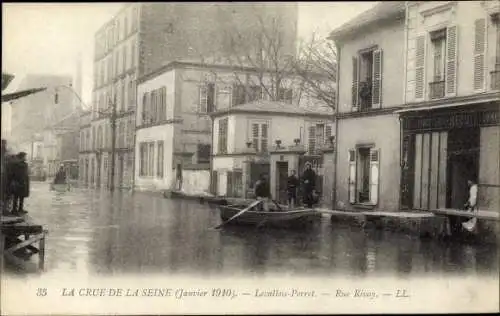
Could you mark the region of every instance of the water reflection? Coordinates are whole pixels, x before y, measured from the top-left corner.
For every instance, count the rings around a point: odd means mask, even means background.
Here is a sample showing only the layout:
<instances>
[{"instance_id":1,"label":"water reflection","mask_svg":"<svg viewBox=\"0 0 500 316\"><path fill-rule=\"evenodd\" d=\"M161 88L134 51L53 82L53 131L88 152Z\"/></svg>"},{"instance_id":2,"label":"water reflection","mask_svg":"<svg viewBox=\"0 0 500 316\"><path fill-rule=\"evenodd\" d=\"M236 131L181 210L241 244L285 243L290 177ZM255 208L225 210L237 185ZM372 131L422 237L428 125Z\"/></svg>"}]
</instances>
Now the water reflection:
<instances>
[{"instance_id":1,"label":"water reflection","mask_svg":"<svg viewBox=\"0 0 500 316\"><path fill-rule=\"evenodd\" d=\"M464 273L485 273L498 276L498 249L493 246L466 245L453 243L447 244L430 241L424 241L401 234L356 228L340 223L332 223L326 217L316 226L306 231L228 227L221 230L209 229L220 222L218 211L201 205L196 202L171 200L149 194L121 192L117 191L111 196L105 192L89 190L78 190L62 193L49 191L48 184L35 184L26 205L32 217L47 227L50 233L47 239L46 271L71 271L90 274L183 273L204 275L233 274L263 275L277 273L286 273L294 275L331 274L362 277L375 274L388 274L404 277L427 274Z\"/></svg>"}]
</instances>

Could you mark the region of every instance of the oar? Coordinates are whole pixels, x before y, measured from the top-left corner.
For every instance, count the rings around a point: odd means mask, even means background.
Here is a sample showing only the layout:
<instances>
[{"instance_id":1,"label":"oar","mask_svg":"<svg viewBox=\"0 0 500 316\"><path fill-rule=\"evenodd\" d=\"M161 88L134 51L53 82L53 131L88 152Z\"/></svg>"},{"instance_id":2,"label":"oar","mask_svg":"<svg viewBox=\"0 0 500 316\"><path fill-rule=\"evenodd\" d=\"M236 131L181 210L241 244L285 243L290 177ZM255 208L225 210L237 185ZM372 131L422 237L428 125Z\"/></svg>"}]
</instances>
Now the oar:
<instances>
[{"instance_id":1,"label":"oar","mask_svg":"<svg viewBox=\"0 0 500 316\"><path fill-rule=\"evenodd\" d=\"M273 199L272 201L277 207L279 211L284 211L282 209L276 200Z\"/></svg>"},{"instance_id":2,"label":"oar","mask_svg":"<svg viewBox=\"0 0 500 316\"><path fill-rule=\"evenodd\" d=\"M261 203L263 202L259 200L257 200L252 203L244 209L233 216L231 218L215 227L214 228L214 229L218 229L223 226L230 222L244 213Z\"/></svg>"}]
</instances>

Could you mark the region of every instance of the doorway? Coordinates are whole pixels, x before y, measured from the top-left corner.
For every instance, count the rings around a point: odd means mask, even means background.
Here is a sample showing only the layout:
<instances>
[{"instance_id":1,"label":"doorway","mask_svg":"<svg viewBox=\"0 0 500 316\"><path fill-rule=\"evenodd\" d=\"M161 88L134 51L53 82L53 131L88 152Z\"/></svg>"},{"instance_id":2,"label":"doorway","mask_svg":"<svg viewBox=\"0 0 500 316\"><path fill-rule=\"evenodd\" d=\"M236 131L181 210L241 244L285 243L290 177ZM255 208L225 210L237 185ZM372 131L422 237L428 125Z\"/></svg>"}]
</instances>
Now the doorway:
<instances>
[{"instance_id":1,"label":"doorway","mask_svg":"<svg viewBox=\"0 0 500 316\"><path fill-rule=\"evenodd\" d=\"M462 209L468 198L468 188L467 181L470 180L478 181L477 177L479 173L480 132L479 128L463 128L449 131L448 139L447 190L447 198L446 207L456 209Z\"/></svg>"},{"instance_id":2,"label":"doorway","mask_svg":"<svg viewBox=\"0 0 500 316\"><path fill-rule=\"evenodd\" d=\"M287 203L287 196L288 174L288 162L286 161L280 161L276 162L276 197L279 202L285 204Z\"/></svg>"}]
</instances>

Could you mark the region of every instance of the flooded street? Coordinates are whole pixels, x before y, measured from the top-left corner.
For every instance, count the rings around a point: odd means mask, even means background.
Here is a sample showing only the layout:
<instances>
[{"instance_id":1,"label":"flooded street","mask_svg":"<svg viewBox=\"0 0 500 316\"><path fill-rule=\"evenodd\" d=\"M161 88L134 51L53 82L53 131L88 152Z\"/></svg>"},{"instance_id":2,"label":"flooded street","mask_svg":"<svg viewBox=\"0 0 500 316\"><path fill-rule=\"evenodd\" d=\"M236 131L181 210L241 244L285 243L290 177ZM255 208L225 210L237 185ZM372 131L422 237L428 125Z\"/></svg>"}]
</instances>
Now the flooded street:
<instances>
[{"instance_id":1,"label":"flooded street","mask_svg":"<svg viewBox=\"0 0 500 316\"><path fill-rule=\"evenodd\" d=\"M26 208L33 219L48 228L45 273L75 273L93 275L147 274L160 273L164 274L217 275L268 275L283 273L299 276L318 275L336 275L360 277L372 275L389 275L399 277L414 277L450 274L483 275L498 276L498 249L494 246L483 246L420 240L406 235L379 231L370 231L330 222L329 217L324 217L319 225L307 231L300 231L230 227L219 230L210 229L220 223L218 210L194 201L169 200L152 194L116 192L112 198L109 193L77 189L64 193L49 191L49 183L32 183L31 195L26 202Z\"/></svg>"}]
</instances>

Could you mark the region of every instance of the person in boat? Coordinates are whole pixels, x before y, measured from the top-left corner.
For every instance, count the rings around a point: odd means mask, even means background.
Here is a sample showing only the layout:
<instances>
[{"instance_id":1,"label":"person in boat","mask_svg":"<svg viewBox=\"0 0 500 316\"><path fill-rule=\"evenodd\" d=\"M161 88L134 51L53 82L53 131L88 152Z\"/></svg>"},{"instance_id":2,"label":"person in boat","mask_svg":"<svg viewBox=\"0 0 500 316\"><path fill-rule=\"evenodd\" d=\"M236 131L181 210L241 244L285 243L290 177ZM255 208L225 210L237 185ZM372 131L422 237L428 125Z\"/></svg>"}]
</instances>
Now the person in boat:
<instances>
[{"instance_id":1,"label":"person in boat","mask_svg":"<svg viewBox=\"0 0 500 316\"><path fill-rule=\"evenodd\" d=\"M264 211L269 211L269 204L271 199L270 188L268 179L267 174L262 174L259 180L255 183L255 187L254 192L257 200L258 200L262 201L261 206L261 210Z\"/></svg>"},{"instance_id":2,"label":"person in boat","mask_svg":"<svg viewBox=\"0 0 500 316\"><path fill-rule=\"evenodd\" d=\"M66 184L66 173L63 166L60 166L59 170L58 171L55 176L53 184Z\"/></svg>"},{"instance_id":3,"label":"person in boat","mask_svg":"<svg viewBox=\"0 0 500 316\"><path fill-rule=\"evenodd\" d=\"M287 186L288 204L290 209L293 209L296 204L297 200L297 190L299 186L299 180L296 175L296 171L292 169L291 174L288 178L287 182Z\"/></svg>"},{"instance_id":4,"label":"person in boat","mask_svg":"<svg viewBox=\"0 0 500 316\"><path fill-rule=\"evenodd\" d=\"M13 201L12 214L17 215L21 213L28 213L24 209L24 199L29 197L30 186L29 171L28 165L26 159L27 154L25 152L21 152L16 155L15 160L12 161L9 169L9 173L10 193L13 197Z\"/></svg>"},{"instance_id":5,"label":"person in boat","mask_svg":"<svg viewBox=\"0 0 500 316\"><path fill-rule=\"evenodd\" d=\"M312 166L310 162L306 162L305 167L305 169L302 177L303 183L303 188L304 198L303 196L304 203L308 208L312 208L313 205L315 200L315 190L316 178L316 174L313 169L312 171Z\"/></svg>"},{"instance_id":6,"label":"person in boat","mask_svg":"<svg viewBox=\"0 0 500 316\"><path fill-rule=\"evenodd\" d=\"M470 212L472 212L476 211L477 207L477 201L478 187L477 183L473 180L468 180L469 193L469 197L467 201L464 206L464 209ZM463 229L464 228L470 232L472 232L475 228L477 222L477 218L473 218L471 219L462 223Z\"/></svg>"}]
</instances>

